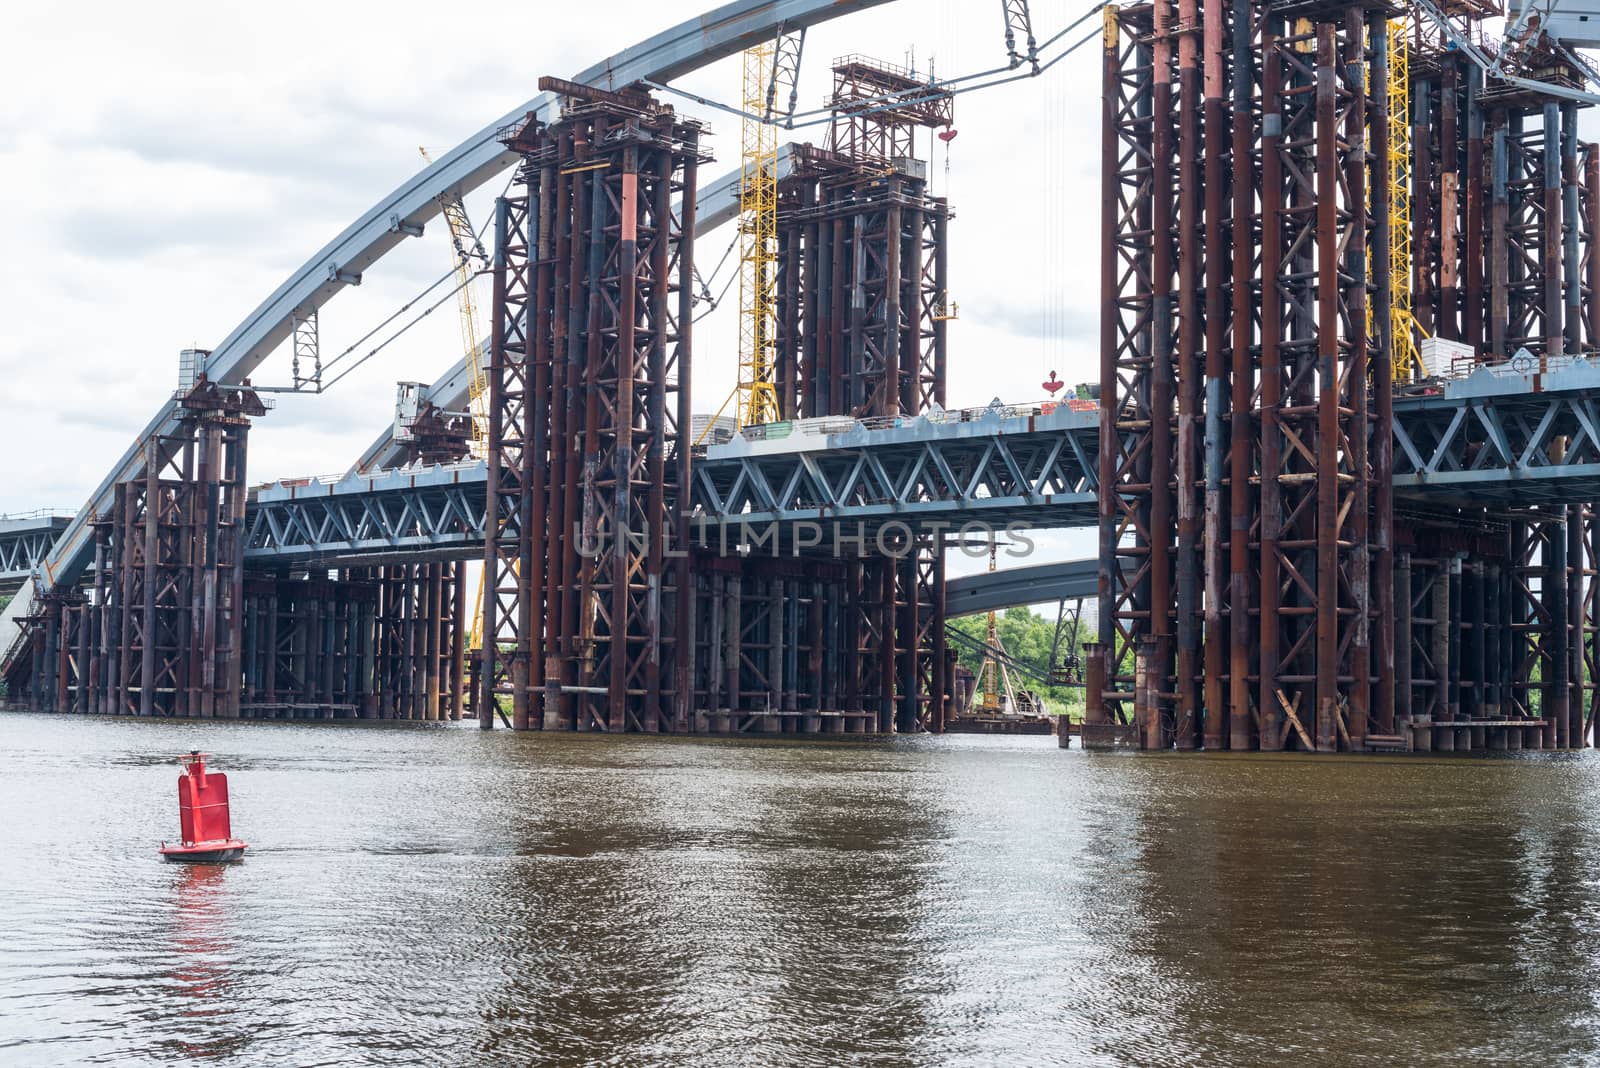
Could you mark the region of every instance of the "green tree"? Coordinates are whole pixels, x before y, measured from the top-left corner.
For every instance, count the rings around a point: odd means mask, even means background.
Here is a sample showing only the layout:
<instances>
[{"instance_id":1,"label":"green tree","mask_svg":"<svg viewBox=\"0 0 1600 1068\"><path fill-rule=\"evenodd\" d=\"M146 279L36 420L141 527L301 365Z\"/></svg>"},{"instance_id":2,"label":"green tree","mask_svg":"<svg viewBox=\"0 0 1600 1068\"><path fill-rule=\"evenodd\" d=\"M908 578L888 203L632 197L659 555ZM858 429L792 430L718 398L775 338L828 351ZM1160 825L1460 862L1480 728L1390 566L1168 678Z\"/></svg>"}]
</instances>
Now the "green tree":
<instances>
[{"instance_id":1,"label":"green tree","mask_svg":"<svg viewBox=\"0 0 1600 1068\"><path fill-rule=\"evenodd\" d=\"M1038 615L1026 606L1015 606L1006 610L996 621L1000 645L1016 660L1032 669L1042 677L1048 677L1056 620ZM1044 698L1049 712L1056 714L1083 706L1082 688L1045 686L1036 679L1013 671L1013 685L1039 693ZM986 641L987 616L980 614L955 618L948 622L948 627L977 642ZM958 662L976 674L983 655L978 649L958 645ZM1078 625L1077 646L1081 654L1082 644L1090 636L1080 621ZM1069 650L1069 634L1063 633L1058 656L1065 657Z\"/></svg>"}]
</instances>

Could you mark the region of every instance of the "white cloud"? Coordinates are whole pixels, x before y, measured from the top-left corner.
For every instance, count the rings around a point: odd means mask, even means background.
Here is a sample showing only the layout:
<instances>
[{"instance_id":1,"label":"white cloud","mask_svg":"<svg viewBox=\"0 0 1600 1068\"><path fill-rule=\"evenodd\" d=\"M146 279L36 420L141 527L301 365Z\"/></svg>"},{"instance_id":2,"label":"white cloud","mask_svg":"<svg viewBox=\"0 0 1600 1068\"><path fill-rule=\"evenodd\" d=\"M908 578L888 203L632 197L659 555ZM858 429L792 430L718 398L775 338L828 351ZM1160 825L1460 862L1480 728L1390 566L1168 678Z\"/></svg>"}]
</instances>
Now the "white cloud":
<instances>
[{"instance_id":1,"label":"white cloud","mask_svg":"<svg viewBox=\"0 0 1600 1068\"><path fill-rule=\"evenodd\" d=\"M80 503L173 388L179 349L213 346L324 243L419 167L418 144L443 151L534 95L540 74L566 74L712 5L712 0L613 0L586 8L546 3L363 4L117 4L104 0L66 9L41 4L8 13L8 61L0 71L0 187L6 255L0 261L0 453L11 459L0 482L0 512ZM1097 265L1098 48L1091 44L1043 78L960 98L947 180L943 145L931 156L937 187L952 197L952 292L962 316L951 328L951 404L1034 398L1048 369L1073 382L1095 376ZM389 418L395 379L431 379L462 350L454 311L446 305L323 398L293 398L259 423L250 451L254 479L334 470L354 458ZM985 0L907 0L812 30L807 42L802 108L822 103L830 58L850 51L936 66L942 75L993 67L1003 60L999 7ZM323 351L331 360L449 266L439 224L420 241L408 242L322 312ZM699 409L713 410L727 393L735 364L735 298L697 327L694 383ZM736 58L681 79L683 89L731 101L740 91ZM710 112L715 175L736 164L737 122ZM1049 0L1032 4L1041 38L1081 12L1081 5ZM485 221L500 181L468 198L469 211ZM286 354L260 370L258 383L288 378ZM719 233L701 246L713 262L728 239Z\"/></svg>"}]
</instances>

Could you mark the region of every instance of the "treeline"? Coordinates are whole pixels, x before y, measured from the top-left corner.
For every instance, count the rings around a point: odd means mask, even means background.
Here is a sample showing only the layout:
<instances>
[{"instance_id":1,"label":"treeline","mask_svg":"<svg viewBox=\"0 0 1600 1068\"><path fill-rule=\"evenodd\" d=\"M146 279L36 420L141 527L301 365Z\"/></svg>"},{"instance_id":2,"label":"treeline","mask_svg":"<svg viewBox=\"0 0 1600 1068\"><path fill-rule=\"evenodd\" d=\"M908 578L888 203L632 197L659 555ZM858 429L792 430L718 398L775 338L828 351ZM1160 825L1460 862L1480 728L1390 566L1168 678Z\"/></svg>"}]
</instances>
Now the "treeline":
<instances>
[{"instance_id":1,"label":"treeline","mask_svg":"<svg viewBox=\"0 0 1600 1068\"><path fill-rule=\"evenodd\" d=\"M1051 714L1058 714L1068 709L1082 709L1084 692L1081 688L1045 686L1039 679L1048 677L1056 620L1038 615L1027 607L1017 606L1007 610L996 620L999 643L1011 657L1036 671L1038 678L1012 670L1012 681L1015 688L1030 690L1043 696ZM986 641L987 616L980 614L955 618L949 621L949 627L978 642ZM976 674L982 658L980 650L958 645L960 663ZM1071 647L1068 633L1063 632L1058 656L1063 659L1067 656ZM1089 635L1080 621L1076 647L1081 658L1083 643Z\"/></svg>"}]
</instances>

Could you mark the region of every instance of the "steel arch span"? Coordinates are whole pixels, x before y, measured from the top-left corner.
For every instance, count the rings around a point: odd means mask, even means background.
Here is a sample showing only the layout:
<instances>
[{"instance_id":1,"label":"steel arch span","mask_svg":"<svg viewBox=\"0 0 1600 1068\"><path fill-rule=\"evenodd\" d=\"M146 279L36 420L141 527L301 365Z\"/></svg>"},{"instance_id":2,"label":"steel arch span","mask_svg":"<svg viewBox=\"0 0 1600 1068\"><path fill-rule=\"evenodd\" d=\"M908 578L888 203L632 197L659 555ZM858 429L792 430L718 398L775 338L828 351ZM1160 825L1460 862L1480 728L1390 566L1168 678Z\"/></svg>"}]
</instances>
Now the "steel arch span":
<instances>
[{"instance_id":1,"label":"steel arch span","mask_svg":"<svg viewBox=\"0 0 1600 1068\"><path fill-rule=\"evenodd\" d=\"M496 139L500 129L533 113L547 118L556 95L543 92L494 120L383 198L313 256L249 314L208 356L204 370L212 382L240 384L268 357L290 332L292 316L320 308L408 237L420 235L423 224L438 213L437 197L444 192L467 193L513 165L518 158ZM665 83L776 35L782 27L808 27L891 2L887 0L733 0L652 36L581 71L573 80L604 89L618 89L643 79ZM168 400L105 477L0 620L0 663L10 659L20 634L18 621L33 597L76 582L91 562L93 548L92 517L110 510L114 485L141 476L145 462L142 443L153 435L173 433L181 419L176 400Z\"/></svg>"}]
</instances>

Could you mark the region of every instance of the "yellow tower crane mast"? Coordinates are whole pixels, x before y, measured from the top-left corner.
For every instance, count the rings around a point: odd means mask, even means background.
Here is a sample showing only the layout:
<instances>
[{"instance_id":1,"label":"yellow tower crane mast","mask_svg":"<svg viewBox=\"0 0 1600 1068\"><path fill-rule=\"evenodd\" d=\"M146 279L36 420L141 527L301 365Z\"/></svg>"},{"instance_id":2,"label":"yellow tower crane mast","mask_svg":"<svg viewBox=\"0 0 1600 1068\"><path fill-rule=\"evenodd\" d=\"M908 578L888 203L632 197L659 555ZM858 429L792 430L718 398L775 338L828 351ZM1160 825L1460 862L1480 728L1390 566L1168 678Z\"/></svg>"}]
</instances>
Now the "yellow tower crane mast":
<instances>
[{"instance_id":1,"label":"yellow tower crane mast","mask_svg":"<svg viewBox=\"0 0 1600 1068\"><path fill-rule=\"evenodd\" d=\"M780 88L788 89L787 115L792 116L797 100L797 81L805 33L804 28L791 32L785 26L774 41L761 43L744 52L741 180L739 190L740 338L738 383L735 392L737 422L740 427L775 422L783 418L775 378L777 338L776 283L777 279L778 152L777 99Z\"/></svg>"},{"instance_id":2,"label":"yellow tower crane mast","mask_svg":"<svg viewBox=\"0 0 1600 1068\"><path fill-rule=\"evenodd\" d=\"M735 416L740 427L777 421L781 418L774 373L776 360L775 277L777 254L777 131L771 123L755 116L766 116L766 93L772 70L774 51L772 43L762 43L744 52L742 143L742 168L740 186L740 326L739 381Z\"/></svg>"},{"instance_id":3,"label":"yellow tower crane mast","mask_svg":"<svg viewBox=\"0 0 1600 1068\"><path fill-rule=\"evenodd\" d=\"M486 374L480 354L478 318L473 289L478 271L487 265L487 255L476 235L459 193L442 193L437 199L451 235L453 264L457 285L458 312L466 365L469 373L469 409L472 427L471 455L481 459L487 457L488 425L488 403ZM430 165L434 159L425 147L418 147L422 156Z\"/></svg>"},{"instance_id":4,"label":"yellow tower crane mast","mask_svg":"<svg viewBox=\"0 0 1600 1068\"><path fill-rule=\"evenodd\" d=\"M459 194L443 193L437 199L451 235L453 264L457 286L458 313L466 366L468 370L469 407L472 429L471 454L480 459L488 458L488 394L486 376L480 353L478 319L473 289L478 270L487 264L487 255L476 235ZM470 612L466 648L473 650L481 648L481 625L484 590L481 572L474 603L475 610ZM431 165L433 158L426 148L419 146L420 155Z\"/></svg>"},{"instance_id":5,"label":"yellow tower crane mast","mask_svg":"<svg viewBox=\"0 0 1600 1068\"><path fill-rule=\"evenodd\" d=\"M1388 94L1389 264L1391 347L1391 374L1394 382L1409 382L1416 376L1420 363L1418 341L1421 332L1412 310L1412 268L1411 199L1413 187L1408 36L1411 24L1409 18L1399 17L1388 22Z\"/></svg>"}]
</instances>

